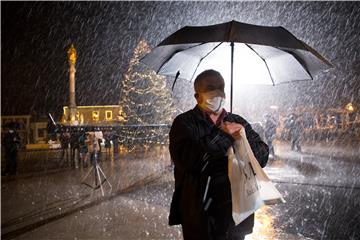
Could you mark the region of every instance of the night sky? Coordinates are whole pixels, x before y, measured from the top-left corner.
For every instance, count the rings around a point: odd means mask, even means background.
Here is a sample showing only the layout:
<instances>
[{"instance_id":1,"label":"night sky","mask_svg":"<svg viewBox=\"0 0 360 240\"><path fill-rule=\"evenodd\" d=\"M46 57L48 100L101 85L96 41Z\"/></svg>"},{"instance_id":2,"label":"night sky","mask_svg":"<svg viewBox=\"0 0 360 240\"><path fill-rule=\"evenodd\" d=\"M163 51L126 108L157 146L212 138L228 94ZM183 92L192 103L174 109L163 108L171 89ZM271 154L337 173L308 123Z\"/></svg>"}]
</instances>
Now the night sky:
<instances>
[{"instance_id":1,"label":"night sky","mask_svg":"<svg viewBox=\"0 0 360 240\"><path fill-rule=\"evenodd\" d=\"M143 38L152 48L168 35L187 25L208 25L234 20L254 24L274 26L282 25L295 35L317 50L333 64L335 68L317 77L316 81L276 87L264 100L291 105L311 105L325 107L340 107L350 101L360 107L360 63L359 59L360 19L360 2L230 2L226 3L214 2L1 2L1 115L43 113L50 112L61 113L68 100L68 67L66 51L70 43L74 43L78 53L76 80L76 101L78 105L118 104L120 97L121 79L126 70L133 51L139 41ZM260 87L257 91L270 91L265 87Z\"/></svg>"}]
</instances>

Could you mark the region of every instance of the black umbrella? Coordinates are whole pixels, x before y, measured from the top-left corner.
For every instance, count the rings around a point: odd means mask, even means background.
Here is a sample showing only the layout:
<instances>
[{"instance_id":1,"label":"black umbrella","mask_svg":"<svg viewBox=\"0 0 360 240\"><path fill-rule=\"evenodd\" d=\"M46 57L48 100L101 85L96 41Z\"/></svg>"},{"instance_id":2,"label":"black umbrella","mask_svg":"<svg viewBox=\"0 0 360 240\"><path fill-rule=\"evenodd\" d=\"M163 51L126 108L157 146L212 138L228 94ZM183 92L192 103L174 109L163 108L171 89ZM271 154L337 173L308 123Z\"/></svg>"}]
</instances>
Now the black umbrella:
<instances>
[{"instance_id":1,"label":"black umbrella","mask_svg":"<svg viewBox=\"0 0 360 240\"><path fill-rule=\"evenodd\" d=\"M333 66L316 51L293 35L283 27L271 27L254 25L233 21L224 23L208 26L187 26L177 31L165 39L141 60L141 61L160 74L176 77L174 83L178 77L192 81L202 71L208 69L214 69L221 72L225 79L230 75L230 111L232 111L233 91L233 78L238 78L241 82L251 84L274 84L305 80L312 80L316 74Z\"/></svg>"}]
</instances>

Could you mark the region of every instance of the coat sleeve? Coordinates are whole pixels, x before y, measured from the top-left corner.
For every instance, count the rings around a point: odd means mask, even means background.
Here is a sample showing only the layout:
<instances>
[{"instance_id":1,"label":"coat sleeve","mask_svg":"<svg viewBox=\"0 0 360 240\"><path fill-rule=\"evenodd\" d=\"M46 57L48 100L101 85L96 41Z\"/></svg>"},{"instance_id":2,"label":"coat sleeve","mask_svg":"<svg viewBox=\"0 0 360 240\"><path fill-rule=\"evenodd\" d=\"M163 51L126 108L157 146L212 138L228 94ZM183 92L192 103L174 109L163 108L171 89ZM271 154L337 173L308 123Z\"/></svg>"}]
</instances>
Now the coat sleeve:
<instances>
[{"instance_id":1,"label":"coat sleeve","mask_svg":"<svg viewBox=\"0 0 360 240\"><path fill-rule=\"evenodd\" d=\"M224 154L234 141L231 136L226 135L216 128L211 132L198 133L195 128L195 125L192 120L181 117L176 117L173 123L169 134L170 140L170 146L169 146L171 158L174 163L176 168L180 171L197 172L201 169L207 156L215 156L219 154Z\"/></svg>"}]
</instances>

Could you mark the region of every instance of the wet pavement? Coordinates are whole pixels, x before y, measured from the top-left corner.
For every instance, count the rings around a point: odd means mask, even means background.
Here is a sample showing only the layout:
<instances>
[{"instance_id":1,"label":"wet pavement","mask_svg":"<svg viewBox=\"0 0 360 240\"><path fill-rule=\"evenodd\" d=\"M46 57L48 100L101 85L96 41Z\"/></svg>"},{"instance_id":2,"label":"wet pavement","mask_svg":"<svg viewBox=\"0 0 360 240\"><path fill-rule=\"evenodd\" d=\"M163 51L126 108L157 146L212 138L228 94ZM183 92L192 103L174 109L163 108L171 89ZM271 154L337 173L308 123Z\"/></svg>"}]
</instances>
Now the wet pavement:
<instances>
[{"instance_id":1,"label":"wet pavement","mask_svg":"<svg viewBox=\"0 0 360 240\"><path fill-rule=\"evenodd\" d=\"M181 239L181 228L167 226L167 217L174 184L170 164L169 156L166 147L158 147L140 152L121 152L116 156L108 156L103 152L100 165L112 186L112 190L104 183L105 197L101 195L100 189L94 190L80 183L90 168L71 168L57 157L57 152L35 154L37 161L43 161L42 164L31 164L33 157L27 157L28 169L32 169L32 175L19 165L20 174L14 178L2 177L2 206L1 211L2 239L177 239ZM290 151L288 144L278 143L276 147L277 156L271 160L265 169L278 188L283 193L286 203L273 206L266 206L257 211L254 233L246 238L255 240L270 239L360 239L360 205L360 161L358 145L340 145L329 143L304 145L302 154Z\"/></svg>"},{"instance_id":2,"label":"wet pavement","mask_svg":"<svg viewBox=\"0 0 360 240\"><path fill-rule=\"evenodd\" d=\"M323 145L319 144L306 145L302 154L291 152L287 145L278 146L279 157L273 161L271 161L266 170L273 181L277 183L278 189L283 193L287 203L274 206L269 208L269 212L274 221L273 228L286 232L304 236L314 239L360 239L360 155L359 143L342 145L338 144L328 143Z\"/></svg>"},{"instance_id":3,"label":"wet pavement","mask_svg":"<svg viewBox=\"0 0 360 240\"><path fill-rule=\"evenodd\" d=\"M58 220L82 210L96 205L113 198L118 195L149 183L159 178L166 168L170 163L167 148L162 146L158 146L148 151L137 151L129 152L123 151L116 155L109 156L103 151L99 165L112 186L111 190L106 181L102 186L105 194L104 198L99 188L95 190L82 183L83 181L89 185L95 186L95 180L91 167L84 168L80 164L79 168L70 167L68 162L59 159L58 163L59 169L56 170L53 163L58 156L58 152L52 152L48 155L43 151L44 155L49 156L49 161L52 168L49 173L46 173L47 166L27 163L30 170L36 171L30 174L21 171L16 177L2 177L2 184L1 188L2 200L1 212L2 230L2 238L7 239L15 237L31 230ZM29 157L27 160L31 162L37 161ZM84 179L89 171L92 171L88 178Z\"/></svg>"}]
</instances>

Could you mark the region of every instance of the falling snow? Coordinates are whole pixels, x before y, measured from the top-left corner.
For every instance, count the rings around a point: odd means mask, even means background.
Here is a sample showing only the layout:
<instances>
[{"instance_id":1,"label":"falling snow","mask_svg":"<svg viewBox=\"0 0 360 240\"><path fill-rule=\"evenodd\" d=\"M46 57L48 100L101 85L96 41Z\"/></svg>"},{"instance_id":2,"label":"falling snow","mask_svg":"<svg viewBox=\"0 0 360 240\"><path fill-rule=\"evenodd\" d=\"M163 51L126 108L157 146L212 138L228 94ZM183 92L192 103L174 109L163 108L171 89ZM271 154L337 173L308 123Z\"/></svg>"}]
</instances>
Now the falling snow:
<instances>
[{"instance_id":1,"label":"falling snow","mask_svg":"<svg viewBox=\"0 0 360 240\"><path fill-rule=\"evenodd\" d=\"M122 87L136 47L143 41L154 47L170 34L187 25L209 25L234 20L258 25L283 26L300 39L315 49L333 64L333 68L319 75L312 81L285 84L277 86L248 86L238 90L235 97L234 112L239 113L251 122L258 122L273 104L285 112L301 107L316 109L344 109L349 102L360 108L360 4L355 2L135 2L1 2L2 49L1 115L29 114L40 117L51 111L59 120L63 106L68 105L68 69L66 51L69 44L74 43L78 53L76 79L77 105L113 105L124 99ZM168 227L168 213L174 187L171 162L166 144L160 144L143 150L126 151L113 154L102 153L101 166L113 186L111 190L104 186L105 196L83 185L80 180L89 169L81 167L73 168L61 156L60 150L44 151L20 151L17 177L2 177L1 193L2 239L182 239L181 227ZM327 135L319 141L308 139L303 144L301 153L292 151L286 138L279 137L275 144L276 157L269 162L265 170L285 198L286 204L264 207L257 212L254 233L245 239L351 239L360 239L360 166L359 133L357 124L357 135ZM171 95L179 113L194 106L192 85L185 81L179 81ZM173 79L169 78L166 86L170 89Z\"/></svg>"}]
</instances>

